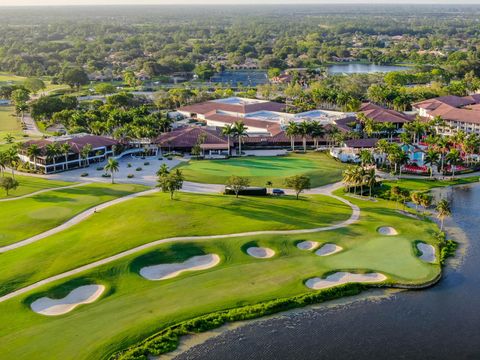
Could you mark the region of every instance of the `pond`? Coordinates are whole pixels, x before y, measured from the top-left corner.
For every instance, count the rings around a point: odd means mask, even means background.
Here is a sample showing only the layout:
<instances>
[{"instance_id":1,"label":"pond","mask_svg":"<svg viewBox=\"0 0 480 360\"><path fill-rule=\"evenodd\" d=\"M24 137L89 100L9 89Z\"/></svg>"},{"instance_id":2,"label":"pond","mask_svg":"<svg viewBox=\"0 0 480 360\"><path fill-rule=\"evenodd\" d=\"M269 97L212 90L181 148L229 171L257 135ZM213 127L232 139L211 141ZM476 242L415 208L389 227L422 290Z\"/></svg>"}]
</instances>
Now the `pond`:
<instances>
[{"instance_id":1,"label":"pond","mask_svg":"<svg viewBox=\"0 0 480 360\"><path fill-rule=\"evenodd\" d=\"M348 63L342 63L328 66L327 69L330 74L342 74L365 73L376 73L398 71L407 70L410 68L406 66L392 65L382 65L370 64Z\"/></svg>"}]
</instances>

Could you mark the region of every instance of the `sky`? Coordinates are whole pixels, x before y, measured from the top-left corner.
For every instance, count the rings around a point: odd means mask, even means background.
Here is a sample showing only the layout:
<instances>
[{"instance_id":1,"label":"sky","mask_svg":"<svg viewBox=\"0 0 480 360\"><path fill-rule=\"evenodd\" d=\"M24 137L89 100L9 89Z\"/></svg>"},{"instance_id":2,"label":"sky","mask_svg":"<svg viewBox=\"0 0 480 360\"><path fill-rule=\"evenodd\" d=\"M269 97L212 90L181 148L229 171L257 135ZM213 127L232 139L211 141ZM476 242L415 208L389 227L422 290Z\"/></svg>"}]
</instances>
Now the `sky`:
<instances>
[{"instance_id":1,"label":"sky","mask_svg":"<svg viewBox=\"0 0 480 360\"><path fill-rule=\"evenodd\" d=\"M338 4L347 3L371 3L414 4L436 4L445 3L480 4L480 0L392 0L304 0L0 0L0 6L50 6L81 5L141 5L139 4L148 5L177 4L256 4L285 4L292 3L296 4L303 3L313 4L332 3Z\"/></svg>"}]
</instances>

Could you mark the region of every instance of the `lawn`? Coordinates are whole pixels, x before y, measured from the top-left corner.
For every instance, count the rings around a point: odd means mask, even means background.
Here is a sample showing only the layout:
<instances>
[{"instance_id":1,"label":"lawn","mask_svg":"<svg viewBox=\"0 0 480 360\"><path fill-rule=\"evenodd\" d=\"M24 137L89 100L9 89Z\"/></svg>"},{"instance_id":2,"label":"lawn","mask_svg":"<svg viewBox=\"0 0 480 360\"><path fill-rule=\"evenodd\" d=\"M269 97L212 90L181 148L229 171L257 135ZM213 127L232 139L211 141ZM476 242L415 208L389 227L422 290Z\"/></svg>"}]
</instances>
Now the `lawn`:
<instances>
[{"instance_id":1,"label":"lawn","mask_svg":"<svg viewBox=\"0 0 480 360\"><path fill-rule=\"evenodd\" d=\"M342 172L347 166L322 153L312 153L303 154L291 154L287 156L267 157L254 157L234 158L223 160L193 160L180 166L187 181L206 183L225 184L228 178L233 175L248 177L252 186L265 186L267 181L271 181L274 187L285 187L284 182L285 178L290 176L302 174L310 177L312 187L316 187L339 181L342 179Z\"/></svg>"},{"instance_id":2,"label":"lawn","mask_svg":"<svg viewBox=\"0 0 480 360\"><path fill-rule=\"evenodd\" d=\"M382 181L382 191L387 190L394 186L398 186L401 188L407 189L410 191L418 191L422 192L430 190L437 187L443 187L455 185L469 184L474 183L479 181L479 176L471 176L473 177L459 178L452 180L431 180L427 178L423 179L403 179L395 181Z\"/></svg>"},{"instance_id":3,"label":"lawn","mask_svg":"<svg viewBox=\"0 0 480 360\"><path fill-rule=\"evenodd\" d=\"M2 72L0 72L0 85L5 85L1 83L10 83L17 84L21 83L26 79L25 77L17 76L15 75Z\"/></svg>"},{"instance_id":4,"label":"lawn","mask_svg":"<svg viewBox=\"0 0 480 360\"><path fill-rule=\"evenodd\" d=\"M11 134L13 136L17 139L23 138L23 134L20 122L15 116L13 111L13 107L9 106L0 106L0 143L4 142L4 138L7 134Z\"/></svg>"},{"instance_id":5,"label":"lawn","mask_svg":"<svg viewBox=\"0 0 480 360\"><path fill-rule=\"evenodd\" d=\"M68 281L64 280L25 295L0 303L0 350L3 359L50 359L53 352L57 358L80 359L103 359L107 355L141 340L168 325L216 310L225 309L312 292L303 285L306 279L337 270L370 270L380 272L388 276L388 282L423 283L436 277L440 270L439 265L426 264L415 257L412 243L418 239L435 244L432 234L436 227L431 223L413 219L398 214L390 201L369 202L355 199L349 199L362 208L361 221L346 228L305 235L272 235L165 244L90 271ZM28 247L16 254L7 254L1 283L5 283L5 273L12 273L11 255L16 259L17 275L13 278L21 283L38 271L44 278L53 268L57 274L61 263L73 265L81 243L87 241L90 255L101 253L103 247L118 243L132 243L132 237L141 238L144 243L151 237L149 232L159 232L157 224L166 230L169 226L166 212L178 220L175 232L179 234L178 224L184 223L188 233L197 232L207 223L217 233L224 229L247 231L263 212L269 212L268 216L260 216L264 228L279 227L284 216L287 222L297 219L301 228L316 220L327 223L345 218L346 214L338 215L340 207L326 206L324 197L307 197L302 202L289 199L240 199L240 204L233 213L225 204L220 207L221 199L235 200L227 197L180 194L180 201L167 203L164 195L151 196L137 203L134 209L144 209L141 213L133 212L134 225L122 226L128 215L120 211L123 204L77 226L78 230L66 232L63 237L49 240L33 252ZM67 314L53 318L36 314L29 309L29 303L41 296L65 296L71 289L85 283L102 283L108 288L102 297L93 304L82 306ZM216 252L221 258L221 263L212 269L184 274L170 280L153 282L139 277L138 272L142 266L166 262L178 262L195 255ZM294 244L304 240L335 243L345 248L339 254L320 258L311 252L298 250ZM267 260L254 259L245 253L245 248L252 245L268 246L276 251L276 256ZM399 232L398 236L382 236L377 233L377 227L386 225L394 226ZM157 212L167 204L169 210L162 214ZM199 211L207 208L211 210L203 217ZM115 223L108 213L121 217ZM56 248L61 248L53 258L49 255ZM173 210L183 204L184 213ZM244 214L236 216L241 209Z\"/></svg>"},{"instance_id":6,"label":"lawn","mask_svg":"<svg viewBox=\"0 0 480 360\"><path fill-rule=\"evenodd\" d=\"M55 190L12 201L0 202L0 246L8 245L25 239L60 225L77 214L96 205L146 189L144 186L129 184L100 184L96 183L74 188ZM35 178L22 177L19 181L25 180L28 181ZM58 186L62 186L61 182Z\"/></svg>"},{"instance_id":7,"label":"lawn","mask_svg":"<svg viewBox=\"0 0 480 360\"><path fill-rule=\"evenodd\" d=\"M39 280L152 241L175 236L225 234L259 230L286 230L312 228L325 226L348 219L351 214L351 208L335 199L320 195L308 197L308 201L298 201L293 197L235 198L230 196L214 195L203 195L184 193L177 194L177 200L171 201L168 194L157 193L130 200L103 210L71 228L24 247L1 254L2 268L0 275L0 295ZM14 225L20 229L28 224L18 223ZM48 213L48 205L43 212ZM17 230L22 233L27 230Z\"/></svg>"},{"instance_id":8,"label":"lawn","mask_svg":"<svg viewBox=\"0 0 480 360\"><path fill-rule=\"evenodd\" d=\"M15 179L20 183L17 189L9 191L8 199L9 198L13 198L42 190L47 189L66 186L72 185L75 183L55 180L50 180L38 177L26 176L15 174ZM6 192L2 189L0 192L0 199L7 198ZM11 176L10 171L5 171L5 176Z\"/></svg>"}]
</instances>

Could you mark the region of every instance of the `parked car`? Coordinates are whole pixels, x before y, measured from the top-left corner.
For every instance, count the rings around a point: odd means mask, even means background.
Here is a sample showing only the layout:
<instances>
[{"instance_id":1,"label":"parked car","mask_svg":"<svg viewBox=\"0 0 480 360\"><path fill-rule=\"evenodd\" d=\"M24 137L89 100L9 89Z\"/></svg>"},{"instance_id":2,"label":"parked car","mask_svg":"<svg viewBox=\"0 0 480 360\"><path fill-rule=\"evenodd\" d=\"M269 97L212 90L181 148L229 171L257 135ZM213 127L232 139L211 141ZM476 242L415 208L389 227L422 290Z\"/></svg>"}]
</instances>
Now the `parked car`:
<instances>
[{"instance_id":1,"label":"parked car","mask_svg":"<svg viewBox=\"0 0 480 360\"><path fill-rule=\"evenodd\" d=\"M285 192L281 189L273 189L272 192L272 194L278 196L285 195Z\"/></svg>"}]
</instances>

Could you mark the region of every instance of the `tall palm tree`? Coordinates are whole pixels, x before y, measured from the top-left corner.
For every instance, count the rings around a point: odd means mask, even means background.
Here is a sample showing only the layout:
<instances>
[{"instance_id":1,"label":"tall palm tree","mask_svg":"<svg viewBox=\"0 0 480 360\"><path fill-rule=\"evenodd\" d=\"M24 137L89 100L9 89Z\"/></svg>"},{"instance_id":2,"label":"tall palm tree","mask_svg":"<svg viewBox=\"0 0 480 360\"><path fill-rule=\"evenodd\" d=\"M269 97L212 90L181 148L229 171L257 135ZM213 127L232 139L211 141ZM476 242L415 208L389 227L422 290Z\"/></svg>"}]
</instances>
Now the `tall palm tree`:
<instances>
[{"instance_id":1,"label":"tall palm tree","mask_svg":"<svg viewBox=\"0 0 480 360\"><path fill-rule=\"evenodd\" d=\"M373 164L374 160L372 153L368 150L364 149L362 150L361 150L359 155L362 167L365 167L365 165Z\"/></svg>"},{"instance_id":2,"label":"tall palm tree","mask_svg":"<svg viewBox=\"0 0 480 360\"><path fill-rule=\"evenodd\" d=\"M37 157L41 154L41 150L37 144L31 144L27 149L27 154L31 160L32 159L33 159L34 165L34 169L36 172L37 168Z\"/></svg>"},{"instance_id":3,"label":"tall palm tree","mask_svg":"<svg viewBox=\"0 0 480 360\"><path fill-rule=\"evenodd\" d=\"M306 140L308 135L309 136L311 133L311 128L310 123L306 121L302 121L298 126L298 132L302 137L302 138L304 153L306 153L307 149Z\"/></svg>"},{"instance_id":4,"label":"tall palm tree","mask_svg":"<svg viewBox=\"0 0 480 360\"><path fill-rule=\"evenodd\" d=\"M13 146L5 152L6 163L7 163L11 170L12 174L12 178L15 179L14 169L16 168L20 160L18 153L17 147Z\"/></svg>"},{"instance_id":5,"label":"tall palm tree","mask_svg":"<svg viewBox=\"0 0 480 360\"><path fill-rule=\"evenodd\" d=\"M445 160L445 156L448 151L448 150L450 143L450 139L447 137L441 137L438 141L437 146L439 150L441 158L441 171L443 174Z\"/></svg>"},{"instance_id":6,"label":"tall palm tree","mask_svg":"<svg viewBox=\"0 0 480 360\"><path fill-rule=\"evenodd\" d=\"M227 137L228 143L228 154L230 157L231 153L231 137L234 136L235 136L235 131L234 127L230 124L226 124L222 129L222 134Z\"/></svg>"},{"instance_id":7,"label":"tall palm tree","mask_svg":"<svg viewBox=\"0 0 480 360\"><path fill-rule=\"evenodd\" d=\"M71 150L71 147L69 143L68 142L64 142L66 143L61 144L59 148L60 153L62 153L63 154L65 158L65 162L64 169L68 169L68 155Z\"/></svg>"},{"instance_id":8,"label":"tall palm tree","mask_svg":"<svg viewBox=\"0 0 480 360\"><path fill-rule=\"evenodd\" d=\"M447 154L445 158L448 164L450 165L452 173L452 179L453 177L454 179L456 166L460 164L462 161L460 151L457 149L451 149L449 153Z\"/></svg>"},{"instance_id":9,"label":"tall palm tree","mask_svg":"<svg viewBox=\"0 0 480 360\"><path fill-rule=\"evenodd\" d=\"M438 162L440 158L440 156L439 152L433 149L428 149L425 155L424 159L424 163L430 166L429 167L430 178L432 178L433 174L433 168Z\"/></svg>"},{"instance_id":10,"label":"tall palm tree","mask_svg":"<svg viewBox=\"0 0 480 360\"><path fill-rule=\"evenodd\" d=\"M85 161L84 165L86 166L89 165L89 155L93 148L91 144L86 144L81 150L80 154L81 158Z\"/></svg>"},{"instance_id":11,"label":"tall palm tree","mask_svg":"<svg viewBox=\"0 0 480 360\"><path fill-rule=\"evenodd\" d=\"M373 168L368 169L370 170L365 171L364 176L364 180L365 184L369 187L369 196L371 199L372 195L372 189L374 185L375 187L376 181L376 176L375 169Z\"/></svg>"},{"instance_id":12,"label":"tall palm tree","mask_svg":"<svg viewBox=\"0 0 480 360\"><path fill-rule=\"evenodd\" d=\"M443 199L441 200L440 200L436 207L437 215L438 219L440 219L441 223L440 230L443 231L444 221L445 218L451 215L451 211L449 202L447 200Z\"/></svg>"},{"instance_id":13,"label":"tall palm tree","mask_svg":"<svg viewBox=\"0 0 480 360\"><path fill-rule=\"evenodd\" d=\"M8 164L7 157L7 155L5 151L4 152L0 152L0 171L2 175L3 178L4 176L4 172Z\"/></svg>"},{"instance_id":14,"label":"tall palm tree","mask_svg":"<svg viewBox=\"0 0 480 360\"><path fill-rule=\"evenodd\" d=\"M311 131L310 135L312 136L314 143L314 148L317 149L318 147L318 140L325 135L325 130L324 126L317 121L313 121L310 125L311 125Z\"/></svg>"},{"instance_id":15,"label":"tall palm tree","mask_svg":"<svg viewBox=\"0 0 480 360\"><path fill-rule=\"evenodd\" d=\"M56 171L56 158L59 154L59 148L58 143L54 142L47 144L45 148L45 151L47 159L52 160L53 160L54 171L55 169Z\"/></svg>"},{"instance_id":16,"label":"tall palm tree","mask_svg":"<svg viewBox=\"0 0 480 360\"><path fill-rule=\"evenodd\" d=\"M238 121L233 124L233 125L235 132L236 137L238 138L239 146L239 155L242 156L242 147L243 137L248 136L247 133L247 128L243 122L242 121Z\"/></svg>"},{"instance_id":17,"label":"tall palm tree","mask_svg":"<svg viewBox=\"0 0 480 360\"><path fill-rule=\"evenodd\" d=\"M295 136L298 135L298 127L296 122L290 121L286 129L286 133L290 138L291 143L291 147L292 151L295 151Z\"/></svg>"},{"instance_id":18,"label":"tall palm tree","mask_svg":"<svg viewBox=\"0 0 480 360\"><path fill-rule=\"evenodd\" d=\"M104 166L104 170L110 172L111 176L111 183L114 184L114 173L119 171L119 164L117 160L113 158L109 158L106 165Z\"/></svg>"}]
</instances>

